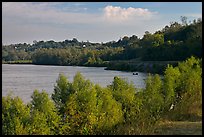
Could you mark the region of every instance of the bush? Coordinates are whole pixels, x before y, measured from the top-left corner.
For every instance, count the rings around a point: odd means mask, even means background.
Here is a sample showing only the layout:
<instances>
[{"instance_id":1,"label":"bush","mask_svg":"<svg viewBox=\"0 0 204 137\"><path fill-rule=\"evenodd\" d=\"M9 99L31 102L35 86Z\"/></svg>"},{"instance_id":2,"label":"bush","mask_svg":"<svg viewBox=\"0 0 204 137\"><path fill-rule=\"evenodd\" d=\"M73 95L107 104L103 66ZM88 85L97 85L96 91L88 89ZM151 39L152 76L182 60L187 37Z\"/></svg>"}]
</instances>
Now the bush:
<instances>
[{"instance_id":1,"label":"bush","mask_svg":"<svg viewBox=\"0 0 204 137\"><path fill-rule=\"evenodd\" d=\"M29 123L30 114L30 110L24 103L23 105L23 101L19 98L18 97L12 98L11 95L9 95L5 97L2 97L2 135L16 135L21 134L19 135L28 134L28 130L29 128L27 127Z\"/></svg>"},{"instance_id":2,"label":"bush","mask_svg":"<svg viewBox=\"0 0 204 137\"><path fill-rule=\"evenodd\" d=\"M176 68L171 67L167 68L165 78L166 78L166 82L169 88L170 89L166 88L166 92L171 92L172 96L171 102L169 99L169 103L167 104L174 104L174 108L170 111L169 116L170 119L177 120L187 120L191 119L192 120L197 120L193 118L198 118L202 116L202 75L201 60L194 58L196 57L192 57L183 62L179 63L179 64ZM171 79L172 82L167 82L167 79ZM168 98L168 94L164 97Z\"/></svg>"},{"instance_id":3,"label":"bush","mask_svg":"<svg viewBox=\"0 0 204 137\"><path fill-rule=\"evenodd\" d=\"M2 134L16 135L17 134L35 134L39 135L44 134L49 134L53 135L57 134L64 135L103 135L112 134L117 135L121 134L134 135L132 134L140 135L153 133L157 123L162 118L167 118L173 120L192 120L194 121L202 118L202 64L201 60L192 57L183 62L179 63L177 67L175 67L168 65L164 74L163 82L159 75L149 75L146 80L146 87L140 90L134 87L134 85L119 77L115 76L112 84L104 88L93 84L90 80L86 80L79 72L75 75L72 83L67 80L66 76L60 73L52 95L52 101L48 96L48 94L44 91L40 94L36 89L31 97L32 101L28 105L23 104L22 100L17 97L13 98L9 95L2 98Z\"/></svg>"}]
</instances>

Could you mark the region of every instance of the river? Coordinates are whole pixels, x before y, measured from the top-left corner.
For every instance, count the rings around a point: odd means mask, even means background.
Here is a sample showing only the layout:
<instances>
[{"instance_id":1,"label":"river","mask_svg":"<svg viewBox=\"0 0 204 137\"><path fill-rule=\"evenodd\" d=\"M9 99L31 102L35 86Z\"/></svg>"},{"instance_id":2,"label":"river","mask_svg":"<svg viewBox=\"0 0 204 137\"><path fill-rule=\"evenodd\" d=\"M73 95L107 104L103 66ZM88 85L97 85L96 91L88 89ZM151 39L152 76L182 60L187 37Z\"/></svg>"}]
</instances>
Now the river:
<instances>
[{"instance_id":1,"label":"river","mask_svg":"<svg viewBox=\"0 0 204 137\"><path fill-rule=\"evenodd\" d=\"M2 96L6 96L9 92L11 92L13 96L18 96L26 103L27 103L31 100L31 96L34 90L36 89L40 91L44 90L50 95L52 94L54 89L54 85L56 84L56 80L58 79L59 73L61 73L65 74L70 82L72 82L74 76L77 72L81 72L82 75L87 79L96 84L98 84L104 87L111 84L115 75L125 79L129 82L131 82L132 81L136 88L142 88L146 87L144 81L147 76L147 74L138 72L138 75L133 75L133 73L131 72L127 72L108 70L104 70L104 67L90 67L68 66L56 66L42 65L38 65L10 64L2 64Z\"/></svg>"}]
</instances>

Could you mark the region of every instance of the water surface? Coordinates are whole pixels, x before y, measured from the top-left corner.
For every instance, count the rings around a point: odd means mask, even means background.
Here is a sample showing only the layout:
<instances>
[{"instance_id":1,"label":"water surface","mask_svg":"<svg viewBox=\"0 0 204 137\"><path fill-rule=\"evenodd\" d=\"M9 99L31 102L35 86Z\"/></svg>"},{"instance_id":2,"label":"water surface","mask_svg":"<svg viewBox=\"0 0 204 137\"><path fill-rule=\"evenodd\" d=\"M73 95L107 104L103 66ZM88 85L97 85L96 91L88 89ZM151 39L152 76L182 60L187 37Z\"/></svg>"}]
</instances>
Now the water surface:
<instances>
[{"instance_id":1,"label":"water surface","mask_svg":"<svg viewBox=\"0 0 204 137\"><path fill-rule=\"evenodd\" d=\"M85 78L90 80L91 81L96 84L100 84L103 88L104 87L111 84L115 75L125 79L130 82L132 81L136 87L140 88L144 88L145 85L144 80L147 76L147 74L145 73L140 73L139 71L138 75L133 75L132 72L113 71L111 70L104 70L104 67L90 67L68 66L52 66L42 65L38 65L10 64L2 64L2 96L6 96L11 90L14 96L19 96L24 102L28 102L31 100L31 96L34 90L37 89L40 91L45 90L50 96L53 92L54 88L54 86L59 75L59 73L64 73L66 77L67 75L68 80L72 82L74 76L77 72L81 72L81 73Z\"/></svg>"}]
</instances>

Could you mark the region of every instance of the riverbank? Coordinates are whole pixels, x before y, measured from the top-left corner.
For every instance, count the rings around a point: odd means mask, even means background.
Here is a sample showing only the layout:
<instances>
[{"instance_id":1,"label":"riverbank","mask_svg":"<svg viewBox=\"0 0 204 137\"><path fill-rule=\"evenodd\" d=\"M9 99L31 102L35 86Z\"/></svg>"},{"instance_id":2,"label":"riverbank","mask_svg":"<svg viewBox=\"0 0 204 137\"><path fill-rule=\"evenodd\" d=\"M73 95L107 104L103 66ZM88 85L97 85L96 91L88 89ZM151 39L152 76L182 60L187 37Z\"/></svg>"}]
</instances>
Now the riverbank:
<instances>
[{"instance_id":1,"label":"riverbank","mask_svg":"<svg viewBox=\"0 0 204 137\"><path fill-rule=\"evenodd\" d=\"M18 129L20 130L13 134L19 134L19 131L25 131L25 134L36 134L36 132L29 132L32 128L40 124L33 121L24 124L24 119L42 119L43 125L48 125L59 116L62 117L65 115L69 118L74 118L74 121L67 126L67 121L71 121L68 119L59 119L54 126L42 127L45 129L37 134L51 134L63 134L67 135L74 134L84 135L91 134L136 135L144 135L148 134L163 135L181 135L202 134L202 60L192 57L182 62L177 67L167 68L163 81L158 75L149 77L145 73L145 77L138 80L132 80L136 83L142 82L146 77L144 89L140 93L138 89L133 87L133 83L128 83L128 81L119 77L119 73L130 78L140 78L140 74L136 77L131 73L115 71L107 71L102 68L70 67L70 70L68 66L61 67L29 65L3 65L2 78L4 81L7 76L10 80L1 83L4 85L9 83L8 87L19 85L22 89L24 85L29 89L25 92L20 89L22 93L19 97L23 96L29 91L35 91L31 96L31 104L36 101L42 103L35 107L38 112L38 108L48 108L46 102L56 102L56 104L48 104L48 106L53 106L52 109L42 114L43 117L37 117L32 113L26 113L29 115L22 118L22 115L16 115L12 109L6 109L8 105L13 104L12 108L16 110L23 108L28 111L20 111L19 114L23 114L26 112L35 112L35 109L29 110L30 109L29 105L20 105L20 108L16 107L16 99L12 101L10 97L4 98L3 108L5 109L3 115L4 119L3 126L4 128L3 133L8 134L10 130L13 130L13 122L16 119L20 119L16 126L22 123L22 127L27 127L24 129ZM39 93L36 86L42 85L44 90L46 85L51 88L43 81L57 79L57 81L52 81L51 85L54 86L54 93L52 88L50 101L48 100L48 92ZM107 81L107 85L102 87L100 83L95 85L95 82L101 77L102 82ZM61 108L66 108L67 112L60 111L55 111L60 109L54 107L62 104ZM67 74L74 74L72 82L68 80ZM56 116L50 117L54 119L47 119L43 120L46 117L51 118L46 114L53 114L56 112ZM110 81L105 80L104 76L112 79ZM65 87L60 86L69 83L69 85ZM53 128L57 129L53 132L49 132ZM88 75L95 79L89 80ZM15 93L20 93L15 87ZM38 127L33 129L33 131L38 131ZM58 72L64 72L59 74L58 79L57 77ZM33 86L36 90L30 90ZM103 104L96 104L96 102L100 102ZM36 125L32 125L29 123L36 123ZM15 119L10 119L13 115ZM84 72L86 73L85 77L83 76ZM64 102L58 101L64 99ZM172 98L168 97L173 94ZM200 122L201 123L193 124L196 122ZM36 78L36 82L32 81ZM72 117L78 114L77 117ZM84 70L83 72L78 70ZM35 84L32 86L29 84ZM70 104L65 106L64 104ZM9 127L6 125L12 125ZM46 80L42 78L47 78Z\"/></svg>"},{"instance_id":2,"label":"riverbank","mask_svg":"<svg viewBox=\"0 0 204 137\"><path fill-rule=\"evenodd\" d=\"M32 60L17 60L15 61L2 61L2 64L32 64Z\"/></svg>"},{"instance_id":3,"label":"riverbank","mask_svg":"<svg viewBox=\"0 0 204 137\"><path fill-rule=\"evenodd\" d=\"M168 64L169 64L175 67L176 66L177 66L179 61L147 61L131 60L122 60L118 61L110 61L106 68L106 70L111 70L128 71L133 72L135 71L147 73L152 73L163 74L164 71Z\"/></svg>"},{"instance_id":4,"label":"riverbank","mask_svg":"<svg viewBox=\"0 0 204 137\"><path fill-rule=\"evenodd\" d=\"M159 74L163 74L164 71L168 64L169 64L175 67L176 66L177 66L179 61L143 61L137 60L133 59L135 60L122 60L108 61L104 61L104 63L100 64L87 64L69 65L72 66L77 66L94 67L105 67L105 70L115 70L119 71L134 72L134 71L146 73ZM19 60L15 61L2 61L2 64L26 64L43 65L51 65L53 64L38 64L32 63L32 60ZM54 66L60 66L62 65L52 65Z\"/></svg>"}]
</instances>

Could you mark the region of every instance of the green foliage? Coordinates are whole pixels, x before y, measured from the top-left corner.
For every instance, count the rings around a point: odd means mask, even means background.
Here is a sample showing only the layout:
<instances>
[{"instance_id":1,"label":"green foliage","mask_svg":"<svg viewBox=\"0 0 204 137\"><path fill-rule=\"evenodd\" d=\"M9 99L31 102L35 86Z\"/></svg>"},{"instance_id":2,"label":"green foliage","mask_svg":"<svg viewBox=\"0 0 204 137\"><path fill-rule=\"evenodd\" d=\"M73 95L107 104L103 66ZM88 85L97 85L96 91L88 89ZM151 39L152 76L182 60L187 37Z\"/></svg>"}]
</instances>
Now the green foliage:
<instances>
[{"instance_id":1,"label":"green foliage","mask_svg":"<svg viewBox=\"0 0 204 137\"><path fill-rule=\"evenodd\" d=\"M193 116L200 116L202 112L201 108L202 104L202 69L200 65L200 60L199 60L194 57L188 58L185 62L179 63L178 67L181 73L180 80L181 81L178 87L178 91L177 92L178 96L177 100L178 104L175 107L175 111L179 111L177 113L184 116L184 117L187 116L187 117L192 115ZM182 119L181 117L177 119Z\"/></svg>"},{"instance_id":2,"label":"green foliage","mask_svg":"<svg viewBox=\"0 0 204 137\"><path fill-rule=\"evenodd\" d=\"M122 123L123 119L123 115L121 103L115 100L113 96L112 91L108 88L102 88L98 85L95 86L97 93L97 107L98 111L97 118L96 130L98 134L107 134L112 130L114 126L120 123Z\"/></svg>"},{"instance_id":3,"label":"green foliage","mask_svg":"<svg viewBox=\"0 0 204 137\"><path fill-rule=\"evenodd\" d=\"M40 93L36 89L33 93L31 102L25 106L22 101L22 100L17 97L13 98L9 95L2 98L2 135L13 135L21 134L42 135L54 135L58 134L63 135L103 135L112 134L116 135L121 134L135 135L152 134L157 123L161 119L166 118L174 120L195 120L202 117L202 60L192 57L183 62L181 62L175 67L168 65L164 73L163 80L158 74L154 75L149 75L145 81L146 87L140 90L134 87L134 85L119 77L115 76L112 84L104 88L93 84L90 80L86 80L83 75L79 72L74 76L73 82L69 82L64 74L59 74L52 96L52 101L49 97L48 94L44 91Z\"/></svg>"},{"instance_id":4,"label":"green foliage","mask_svg":"<svg viewBox=\"0 0 204 137\"><path fill-rule=\"evenodd\" d=\"M73 89L75 92L71 95L70 96L66 103L65 112L67 119L66 119L70 124L71 130L72 128L71 134L89 134L93 133L93 126L96 122L96 118L95 113L97 112L96 107L96 92L92 84L89 80L85 80L81 74L79 73L77 73L74 78L73 83Z\"/></svg>"},{"instance_id":5,"label":"green foliage","mask_svg":"<svg viewBox=\"0 0 204 137\"><path fill-rule=\"evenodd\" d=\"M109 131L112 127L120 122L122 118L122 112L120 104L115 101L112 96L110 90L101 88L100 86L94 86L89 80L85 80L83 76L79 73L77 73L74 78L72 85L73 91L74 91L69 97L66 103L65 110L65 120L67 124L65 125L68 130L66 130L65 134L96 134L100 133L103 134L102 130L103 131Z\"/></svg>"},{"instance_id":6,"label":"green foliage","mask_svg":"<svg viewBox=\"0 0 204 137\"><path fill-rule=\"evenodd\" d=\"M160 117L162 113L163 110L164 100L162 92L163 88L163 84L159 75L157 74L154 76L149 75L147 79L146 80L146 88L144 89L143 98L143 104L145 109L149 111L149 115L151 119L150 121L156 122Z\"/></svg>"},{"instance_id":7,"label":"green foliage","mask_svg":"<svg viewBox=\"0 0 204 137\"><path fill-rule=\"evenodd\" d=\"M124 114L125 122L130 121L132 120L130 120L131 114L130 115L132 107L134 105L135 93L136 93L134 85L132 83L130 84L126 81L118 77L114 77L114 80L111 86L110 87L113 93L113 97L114 97L116 101L120 102L122 105L123 112ZM135 107L134 109L136 109Z\"/></svg>"},{"instance_id":8,"label":"green foliage","mask_svg":"<svg viewBox=\"0 0 204 137\"><path fill-rule=\"evenodd\" d=\"M35 90L32 96L31 95L32 100L30 105L31 109L32 118L31 123L31 127L36 126L36 124L33 125L33 123L37 122L42 119L44 119L41 124L44 124L41 126L37 125L37 126L35 129L35 127L30 131L31 133L40 134L56 134L57 131L59 126L60 118L58 114L57 110L53 101L49 98L47 93L44 91L41 93L38 92L38 90ZM40 131L36 131L36 129L37 128L42 128L40 127L44 127L46 131L45 133L44 132L44 130L40 129Z\"/></svg>"},{"instance_id":9,"label":"green foliage","mask_svg":"<svg viewBox=\"0 0 204 137\"><path fill-rule=\"evenodd\" d=\"M27 106L23 104L23 101L19 98L18 97L12 98L11 95L9 95L5 97L2 97L2 135L19 135L28 134L28 130L29 128L27 127L29 122L30 114L30 110Z\"/></svg>"},{"instance_id":10,"label":"green foliage","mask_svg":"<svg viewBox=\"0 0 204 137\"><path fill-rule=\"evenodd\" d=\"M173 102L174 103L175 101L176 95L175 91L176 93L176 88L178 87L178 83L180 83L179 78L181 74L178 68L173 68L172 66L168 65L165 71L164 80L164 88L163 92L165 101L165 110L167 113L169 109Z\"/></svg>"},{"instance_id":11,"label":"green foliage","mask_svg":"<svg viewBox=\"0 0 204 137\"><path fill-rule=\"evenodd\" d=\"M183 61L192 56L202 58L202 19L198 19L193 21L194 22L186 25L186 17L181 15L182 23L172 22L160 30L154 33L150 33L147 31L141 39L134 35L129 37L125 36L117 41L113 41L102 43L80 42L75 38L71 40L65 40L60 42L56 42L52 40L48 41L35 41L32 45L24 43L5 45L2 46L2 63L26 63L26 60L33 60L29 63L37 64L52 65L67 65L90 66L97 66L107 67L107 69L121 70L128 71L139 71L146 72L146 70L139 68L135 65L129 64L129 61L133 60L148 61ZM158 73L162 74L166 67L159 65L149 71L151 73ZM128 61L121 64L114 63L114 61L119 61L122 60L126 60Z\"/></svg>"},{"instance_id":12,"label":"green foliage","mask_svg":"<svg viewBox=\"0 0 204 137\"><path fill-rule=\"evenodd\" d=\"M161 45L164 44L164 35L162 34L156 33L154 34L148 33L147 32L141 40L141 44L146 47L156 47Z\"/></svg>"},{"instance_id":13,"label":"green foliage","mask_svg":"<svg viewBox=\"0 0 204 137\"><path fill-rule=\"evenodd\" d=\"M33 110L31 114L30 122L29 126L29 130L28 134L33 135L49 135L51 134L50 127L48 125L47 120L48 120L45 114L46 113L41 112L38 110Z\"/></svg>"},{"instance_id":14,"label":"green foliage","mask_svg":"<svg viewBox=\"0 0 204 137\"><path fill-rule=\"evenodd\" d=\"M163 45L165 42L165 46L168 45L172 47L182 42L187 46L192 42L195 45L199 44L195 41L201 42L202 38L202 20L198 18L197 22L196 19L193 23L186 25L180 24L177 22L171 22L170 25L166 25L161 31L157 31L153 34L146 32L141 40L137 36L133 35L131 37L125 36L117 41L118 42L112 41L108 42L104 44L85 42L80 42L75 38L72 40L67 40L60 42L56 42L52 40L48 41L36 41L32 45L24 43L24 44L18 43L20 44L3 45L2 56L3 60L8 61L20 59L21 60L30 60L32 55L33 62L37 64L51 64L49 63L64 65L75 63L81 63L79 64L87 63L88 57L92 57L86 53L94 53L97 59L99 57L103 60L115 60L115 56L117 59L126 59L127 54L125 53L128 51L129 54L133 53L129 50L123 51L123 49L127 49L133 47L134 51L133 55L139 53L136 51L141 49L145 50L145 47L157 47ZM47 61L42 58L48 55L49 57ZM192 46L191 53L196 54L192 50L196 48ZM45 52L47 55L44 56L39 52ZM83 45L86 45L86 48L83 48ZM176 52L173 49L169 49L174 52ZM87 58L83 60L82 56ZM43 57L39 58L38 54ZM130 55L133 59L135 56ZM144 56L141 53L140 57ZM68 55L70 59L66 58ZM61 54L57 53L60 52Z\"/></svg>"},{"instance_id":15,"label":"green foliage","mask_svg":"<svg viewBox=\"0 0 204 137\"><path fill-rule=\"evenodd\" d=\"M170 103L174 104L174 108L170 111L169 116L171 118L177 120L181 120L190 119L192 120L202 115L202 86L202 75L201 60L194 58L196 57L190 57L192 58L189 58L184 62L179 63L179 64L176 68L170 67L167 68L165 77L166 83L165 87L166 85L165 92L168 94L164 96L168 99L169 98L170 95L172 99L166 100Z\"/></svg>"},{"instance_id":16,"label":"green foliage","mask_svg":"<svg viewBox=\"0 0 204 137\"><path fill-rule=\"evenodd\" d=\"M59 74L58 80L56 82L57 85L54 86L54 92L51 96L53 100L54 101L56 106L61 114L65 113L64 112L64 107L69 95L71 94L72 90L71 86L72 86L67 79L63 74Z\"/></svg>"}]
</instances>

